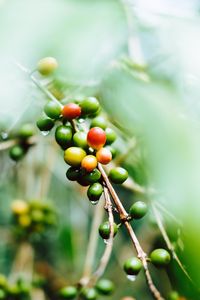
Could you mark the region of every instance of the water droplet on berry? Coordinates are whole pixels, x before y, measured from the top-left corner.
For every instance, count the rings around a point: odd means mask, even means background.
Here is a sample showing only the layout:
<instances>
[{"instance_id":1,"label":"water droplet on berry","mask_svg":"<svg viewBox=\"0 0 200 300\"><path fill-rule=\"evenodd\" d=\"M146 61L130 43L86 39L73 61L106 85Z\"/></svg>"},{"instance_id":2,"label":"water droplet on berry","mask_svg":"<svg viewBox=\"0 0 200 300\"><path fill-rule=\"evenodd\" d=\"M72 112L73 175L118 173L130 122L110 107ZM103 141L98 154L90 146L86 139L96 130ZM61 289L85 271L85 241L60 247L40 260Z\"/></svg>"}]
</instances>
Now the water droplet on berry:
<instances>
[{"instance_id":1,"label":"water droplet on berry","mask_svg":"<svg viewBox=\"0 0 200 300\"><path fill-rule=\"evenodd\" d=\"M77 121L80 123L82 123L86 121L82 118Z\"/></svg>"},{"instance_id":2,"label":"water droplet on berry","mask_svg":"<svg viewBox=\"0 0 200 300\"><path fill-rule=\"evenodd\" d=\"M94 205L98 204L98 201L90 201L91 204Z\"/></svg>"},{"instance_id":3,"label":"water droplet on berry","mask_svg":"<svg viewBox=\"0 0 200 300\"><path fill-rule=\"evenodd\" d=\"M43 136L47 136L48 135L50 131L41 131L41 133Z\"/></svg>"},{"instance_id":4,"label":"water droplet on berry","mask_svg":"<svg viewBox=\"0 0 200 300\"><path fill-rule=\"evenodd\" d=\"M133 282L134 281L136 280L136 276L134 275L127 275L127 279Z\"/></svg>"},{"instance_id":5,"label":"water droplet on berry","mask_svg":"<svg viewBox=\"0 0 200 300\"><path fill-rule=\"evenodd\" d=\"M2 132L1 135L2 139L4 140L8 138L8 134L6 132Z\"/></svg>"}]
</instances>

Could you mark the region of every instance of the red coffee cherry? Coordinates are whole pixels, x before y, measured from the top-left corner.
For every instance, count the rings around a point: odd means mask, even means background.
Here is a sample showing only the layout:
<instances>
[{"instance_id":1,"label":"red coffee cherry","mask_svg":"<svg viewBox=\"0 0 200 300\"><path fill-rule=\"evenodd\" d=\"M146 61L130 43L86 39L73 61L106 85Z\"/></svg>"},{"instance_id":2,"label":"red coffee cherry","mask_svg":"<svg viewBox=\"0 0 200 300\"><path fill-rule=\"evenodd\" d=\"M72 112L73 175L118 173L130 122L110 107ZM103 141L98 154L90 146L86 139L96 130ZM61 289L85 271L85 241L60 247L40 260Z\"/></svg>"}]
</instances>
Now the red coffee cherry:
<instances>
[{"instance_id":1,"label":"red coffee cherry","mask_svg":"<svg viewBox=\"0 0 200 300\"><path fill-rule=\"evenodd\" d=\"M81 114L81 110L80 106L74 103L69 103L65 105L62 110L62 114L65 119L71 120L76 118L80 116Z\"/></svg>"},{"instance_id":2,"label":"red coffee cherry","mask_svg":"<svg viewBox=\"0 0 200 300\"><path fill-rule=\"evenodd\" d=\"M100 163L105 165L109 163L112 159L112 155L110 150L106 148L102 148L98 150L96 154L96 156L99 163L100 161Z\"/></svg>"},{"instance_id":3,"label":"red coffee cherry","mask_svg":"<svg viewBox=\"0 0 200 300\"><path fill-rule=\"evenodd\" d=\"M97 150L103 147L106 142L106 134L104 130L98 127L94 127L90 129L87 135L87 141L89 146Z\"/></svg>"},{"instance_id":4,"label":"red coffee cherry","mask_svg":"<svg viewBox=\"0 0 200 300\"><path fill-rule=\"evenodd\" d=\"M87 172L91 172L92 171L96 168L97 164L97 160L95 156L91 155L88 155L84 157L81 163L82 168L84 168Z\"/></svg>"}]
</instances>

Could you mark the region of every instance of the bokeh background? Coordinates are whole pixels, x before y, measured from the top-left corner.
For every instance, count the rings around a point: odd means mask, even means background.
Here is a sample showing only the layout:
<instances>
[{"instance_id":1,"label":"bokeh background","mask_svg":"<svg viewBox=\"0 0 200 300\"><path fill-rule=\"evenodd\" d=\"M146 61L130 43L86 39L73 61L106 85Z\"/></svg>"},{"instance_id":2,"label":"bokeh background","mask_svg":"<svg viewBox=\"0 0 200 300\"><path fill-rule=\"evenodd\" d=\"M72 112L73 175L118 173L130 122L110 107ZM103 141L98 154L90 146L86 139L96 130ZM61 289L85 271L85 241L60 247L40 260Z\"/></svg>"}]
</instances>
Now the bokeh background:
<instances>
[{"instance_id":1,"label":"bokeh background","mask_svg":"<svg viewBox=\"0 0 200 300\"><path fill-rule=\"evenodd\" d=\"M168 227L172 240L182 261L197 286L192 285L174 261L166 272L153 269L157 283L165 295L172 288L177 290L188 299L199 299L198 288L200 284L200 262L199 258L200 242L199 234L200 228L200 106L199 102L200 96L200 3L196 0L175 1L163 0L150 2L146 0L56 0L0 0L0 114L1 132L12 133L25 122L35 122L41 112L46 99L30 80L25 69L34 70L39 59L46 56L54 56L58 61L59 67L52 82L42 81L53 88L55 93L59 90L58 97L67 99L84 95L96 95L113 124L118 128L120 137L116 145L120 153L125 155L122 162L128 169L131 177L140 185L154 191L148 195L148 200L158 203L182 222L181 226L175 224L163 210L163 217ZM0 221L1 225L0 262L1 273L10 273L16 248L9 235L10 203L15 198L29 199L41 196L54 202L59 214L59 227L47 236L45 241L40 245L39 260L47 260L52 269L70 282L76 282L81 275L88 239L89 232L95 208L88 203L85 191L65 180L66 167L62 159L62 153L51 147L51 136L41 137L38 144L32 148L25 159L17 165L10 160L7 151L0 152ZM122 230L115 242L112 258L106 272L106 277L112 278L117 287L114 300L126 295L132 295L137 299L151 299L142 275L133 283L128 281L122 270L123 260L133 252L127 234ZM149 212L148 217L134 225L138 236L147 251L158 245L165 245L155 223L153 215ZM145 196L124 187L118 190L127 209L135 199L141 199ZM105 246L99 237L98 249L95 261L96 265ZM136 146L126 153L133 141L136 141ZM45 183L47 176L49 184L45 190Z\"/></svg>"}]
</instances>

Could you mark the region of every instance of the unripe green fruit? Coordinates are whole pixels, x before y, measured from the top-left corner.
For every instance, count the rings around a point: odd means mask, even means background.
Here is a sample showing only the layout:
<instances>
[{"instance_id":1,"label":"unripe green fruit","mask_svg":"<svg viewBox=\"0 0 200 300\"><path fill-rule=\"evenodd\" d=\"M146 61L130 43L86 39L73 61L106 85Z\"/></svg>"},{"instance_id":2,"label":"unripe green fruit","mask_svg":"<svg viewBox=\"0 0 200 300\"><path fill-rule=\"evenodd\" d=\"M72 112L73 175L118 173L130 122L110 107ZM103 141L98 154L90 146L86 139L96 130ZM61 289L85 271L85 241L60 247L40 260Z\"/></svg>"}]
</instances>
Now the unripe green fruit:
<instances>
[{"instance_id":1,"label":"unripe green fruit","mask_svg":"<svg viewBox=\"0 0 200 300\"><path fill-rule=\"evenodd\" d=\"M99 183L95 183L93 184L88 188L87 195L90 201L95 201L99 200L99 199L101 196L103 192L103 186Z\"/></svg>"},{"instance_id":2,"label":"unripe green fruit","mask_svg":"<svg viewBox=\"0 0 200 300\"><path fill-rule=\"evenodd\" d=\"M129 213L131 217L131 218L138 219L139 219L145 216L148 210L148 208L146 204L147 203L145 203L141 201L138 201L134 203L131 207Z\"/></svg>"},{"instance_id":3,"label":"unripe green fruit","mask_svg":"<svg viewBox=\"0 0 200 300\"><path fill-rule=\"evenodd\" d=\"M168 300L179 300L179 296L178 292L174 291L171 291L167 299Z\"/></svg>"},{"instance_id":4,"label":"unripe green fruit","mask_svg":"<svg viewBox=\"0 0 200 300\"><path fill-rule=\"evenodd\" d=\"M70 145L72 138L72 130L70 126L61 125L57 127L55 133L55 138L57 143L64 149L66 149Z\"/></svg>"},{"instance_id":5,"label":"unripe green fruit","mask_svg":"<svg viewBox=\"0 0 200 300\"><path fill-rule=\"evenodd\" d=\"M67 176L68 180L73 181L77 181L79 177L80 170L74 167L70 167L67 171L66 174L66 178Z\"/></svg>"},{"instance_id":6,"label":"unripe green fruit","mask_svg":"<svg viewBox=\"0 0 200 300\"><path fill-rule=\"evenodd\" d=\"M107 221L103 223L99 226L99 232L100 236L104 239L109 239L110 235L110 225L108 221ZM118 230L117 224L115 223L113 223L114 237L117 234Z\"/></svg>"},{"instance_id":7,"label":"unripe green fruit","mask_svg":"<svg viewBox=\"0 0 200 300\"><path fill-rule=\"evenodd\" d=\"M107 145L111 144L116 140L117 136L113 129L109 128L106 128L105 133L106 131L106 144L109 144Z\"/></svg>"},{"instance_id":8,"label":"unripe green fruit","mask_svg":"<svg viewBox=\"0 0 200 300\"><path fill-rule=\"evenodd\" d=\"M107 122L105 118L104 117L100 115L101 116L98 116L93 119L92 120L90 127L90 128L95 127L99 127L103 129L106 129L107 125Z\"/></svg>"},{"instance_id":9,"label":"unripe green fruit","mask_svg":"<svg viewBox=\"0 0 200 300\"><path fill-rule=\"evenodd\" d=\"M105 148L108 148L106 149L110 150L110 151L112 155L112 159L114 159L115 158L117 154L117 150L111 146L110 145L106 145Z\"/></svg>"},{"instance_id":10,"label":"unripe green fruit","mask_svg":"<svg viewBox=\"0 0 200 300\"><path fill-rule=\"evenodd\" d=\"M6 277L2 274L0 274L0 288L4 288L5 289L7 285L7 281Z\"/></svg>"},{"instance_id":11,"label":"unripe green fruit","mask_svg":"<svg viewBox=\"0 0 200 300\"><path fill-rule=\"evenodd\" d=\"M4 290L0 288L0 300L6 299L6 294Z\"/></svg>"},{"instance_id":12,"label":"unripe green fruit","mask_svg":"<svg viewBox=\"0 0 200 300\"><path fill-rule=\"evenodd\" d=\"M38 64L37 68L39 73L43 75L50 75L58 66L58 64L55 58L51 57L46 57L42 59L38 62Z\"/></svg>"},{"instance_id":13,"label":"unripe green fruit","mask_svg":"<svg viewBox=\"0 0 200 300\"><path fill-rule=\"evenodd\" d=\"M101 279L97 282L96 286L95 286L99 294L104 295L111 295L114 291L115 287L112 281L107 279Z\"/></svg>"},{"instance_id":14,"label":"unripe green fruit","mask_svg":"<svg viewBox=\"0 0 200 300\"><path fill-rule=\"evenodd\" d=\"M99 106L99 102L96 98L92 97L89 97L85 99L80 102L80 105L82 113L88 115L88 114L92 114L96 112L97 111L98 111L100 104Z\"/></svg>"},{"instance_id":15,"label":"unripe green fruit","mask_svg":"<svg viewBox=\"0 0 200 300\"><path fill-rule=\"evenodd\" d=\"M49 118L54 119L55 119L55 120L59 118L61 113L61 105L58 103L53 101L49 101L44 107L44 111Z\"/></svg>"},{"instance_id":16,"label":"unripe green fruit","mask_svg":"<svg viewBox=\"0 0 200 300\"><path fill-rule=\"evenodd\" d=\"M82 159L86 156L86 152L81 148L77 147L71 147L66 150L65 149L64 155L64 159L66 163L74 167L76 167L80 166Z\"/></svg>"},{"instance_id":17,"label":"unripe green fruit","mask_svg":"<svg viewBox=\"0 0 200 300\"><path fill-rule=\"evenodd\" d=\"M163 267L169 264L170 260L171 260L171 256L170 256L169 252L164 249L157 249L153 251L152 251L150 255L150 259L153 264L157 267Z\"/></svg>"},{"instance_id":18,"label":"unripe green fruit","mask_svg":"<svg viewBox=\"0 0 200 300\"><path fill-rule=\"evenodd\" d=\"M93 288L85 288L81 291L81 295L84 300L96 300L97 298L97 294L95 289Z\"/></svg>"},{"instance_id":19,"label":"unripe green fruit","mask_svg":"<svg viewBox=\"0 0 200 300\"><path fill-rule=\"evenodd\" d=\"M15 161L18 161L23 158L23 157L25 153L25 152L22 146L18 145L16 145L11 148L10 149L9 154L11 159Z\"/></svg>"},{"instance_id":20,"label":"unripe green fruit","mask_svg":"<svg viewBox=\"0 0 200 300\"><path fill-rule=\"evenodd\" d=\"M44 216L42 211L38 209L36 210L34 209L31 213L31 218L32 222L37 223L41 223L43 221L44 217Z\"/></svg>"},{"instance_id":21,"label":"unripe green fruit","mask_svg":"<svg viewBox=\"0 0 200 300\"><path fill-rule=\"evenodd\" d=\"M34 126L31 124L25 124L19 129L19 133L18 134L20 138L25 139L29 138L34 135L35 131Z\"/></svg>"},{"instance_id":22,"label":"unripe green fruit","mask_svg":"<svg viewBox=\"0 0 200 300\"><path fill-rule=\"evenodd\" d=\"M80 132L76 132L73 136L73 141L74 145L81 148L86 149L88 148L87 139L87 134L85 132L79 131Z\"/></svg>"},{"instance_id":23,"label":"unripe green fruit","mask_svg":"<svg viewBox=\"0 0 200 300\"><path fill-rule=\"evenodd\" d=\"M55 123L54 122L52 119L48 118L42 118L38 119L36 124L40 131L49 131L53 128Z\"/></svg>"},{"instance_id":24,"label":"unripe green fruit","mask_svg":"<svg viewBox=\"0 0 200 300\"><path fill-rule=\"evenodd\" d=\"M141 260L136 257L133 257L125 261L124 266L124 271L125 271L127 275L137 275L140 271L142 268L142 264Z\"/></svg>"},{"instance_id":25,"label":"unripe green fruit","mask_svg":"<svg viewBox=\"0 0 200 300\"><path fill-rule=\"evenodd\" d=\"M88 173L85 174L84 177L90 184L94 183L100 180L101 176L101 174L99 170L98 169L94 169L92 172Z\"/></svg>"},{"instance_id":26,"label":"unripe green fruit","mask_svg":"<svg viewBox=\"0 0 200 300\"><path fill-rule=\"evenodd\" d=\"M115 167L117 168L112 169L109 174L109 178L113 183L118 184L122 184L128 177L128 173L125 169L120 167Z\"/></svg>"},{"instance_id":27,"label":"unripe green fruit","mask_svg":"<svg viewBox=\"0 0 200 300\"><path fill-rule=\"evenodd\" d=\"M75 299L78 293L77 288L73 286L66 286L68 287L63 287L59 292L59 296L63 299Z\"/></svg>"}]
</instances>

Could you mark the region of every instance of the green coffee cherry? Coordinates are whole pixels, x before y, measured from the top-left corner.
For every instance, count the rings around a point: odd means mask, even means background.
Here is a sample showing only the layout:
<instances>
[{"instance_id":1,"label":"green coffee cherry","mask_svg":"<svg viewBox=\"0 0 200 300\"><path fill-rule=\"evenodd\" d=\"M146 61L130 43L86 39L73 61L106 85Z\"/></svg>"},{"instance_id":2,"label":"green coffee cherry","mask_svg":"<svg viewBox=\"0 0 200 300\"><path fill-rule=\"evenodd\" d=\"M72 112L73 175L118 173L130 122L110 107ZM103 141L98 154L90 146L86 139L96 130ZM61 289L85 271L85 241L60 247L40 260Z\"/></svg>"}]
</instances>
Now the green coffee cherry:
<instances>
[{"instance_id":1,"label":"green coffee cherry","mask_svg":"<svg viewBox=\"0 0 200 300\"><path fill-rule=\"evenodd\" d=\"M49 101L44 107L44 111L49 118L57 120L60 116L61 112L61 106L60 104L53 101Z\"/></svg>"},{"instance_id":2,"label":"green coffee cherry","mask_svg":"<svg viewBox=\"0 0 200 300\"><path fill-rule=\"evenodd\" d=\"M179 300L179 295L177 291L171 291L169 295L168 296L167 300Z\"/></svg>"},{"instance_id":3,"label":"green coffee cherry","mask_svg":"<svg viewBox=\"0 0 200 300\"><path fill-rule=\"evenodd\" d=\"M100 104L99 106L99 102L96 98L92 97L89 97L85 99L80 102L80 106L81 108L82 114L89 115L94 113L98 111Z\"/></svg>"},{"instance_id":4,"label":"green coffee cherry","mask_svg":"<svg viewBox=\"0 0 200 300\"><path fill-rule=\"evenodd\" d=\"M51 130L54 126L54 121L52 119L48 118L41 118L39 119L38 119L36 124L40 131L45 131L47 132Z\"/></svg>"},{"instance_id":5,"label":"green coffee cherry","mask_svg":"<svg viewBox=\"0 0 200 300\"><path fill-rule=\"evenodd\" d=\"M100 236L104 239L109 239L110 235L110 225L108 221L107 221L103 223L99 226L99 232ZM118 230L117 224L115 222L113 225L114 233L114 237L117 234Z\"/></svg>"},{"instance_id":6,"label":"green coffee cherry","mask_svg":"<svg viewBox=\"0 0 200 300\"><path fill-rule=\"evenodd\" d=\"M72 138L72 130L70 126L61 125L57 127L55 133L55 138L57 143L64 149L65 149L70 146L70 145Z\"/></svg>"},{"instance_id":7,"label":"green coffee cherry","mask_svg":"<svg viewBox=\"0 0 200 300\"><path fill-rule=\"evenodd\" d=\"M134 203L131 207L129 211L130 216L135 219L139 219L145 216L148 210L148 208L146 204L147 203L145 203L141 201L138 201Z\"/></svg>"},{"instance_id":8,"label":"green coffee cherry","mask_svg":"<svg viewBox=\"0 0 200 300\"><path fill-rule=\"evenodd\" d=\"M109 144L107 145L111 144L116 140L117 136L113 129L109 128L106 128L105 133L106 131L106 144Z\"/></svg>"},{"instance_id":9,"label":"green coffee cherry","mask_svg":"<svg viewBox=\"0 0 200 300\"><path fill-rule=\"evenodd\" d=\"M85 288L81 291L81 295L84 300L96 300L97 298L97 294L95 289L93 288Z\"/></svg>"},{"instance_id":10,"label":"green coffee cherry","mask_svg":"<svg viewBox=\"0 0 200 300\"><path fill-rule=\"evenodd\" d=\"M4 288L5 289L7 285L7 281L6 277L2 274L0 274L0 288Z\"/></svg>"},{"instance_id":11,"label":"green coffee cherry","mask_svg":"<svg viewBox=\"0 0 200 300\"><path fill-rule=\"evenodd\" d=\"M35 129L33 125L31 124L24 124L19 130L18 134L20 138L25 139L29 138L34 135L35 131Z\"/></svg>"},{"instance_id":12,"label":"green coffee cherry","mask_svg":"<svg viewBox=\"0 0 200 300\"><path fill-rule=\"evenodd\" d=\"M126 181L126 180L128 177L128 173L125 169L120 167L115 167L117 168L112 169L109 174L109 178L111 181L112 182L116 184L121 184Z\"/></svg>"},{"instance_id":13,"label":"green coffee cherry","mask_svg":"<svg viewBox=\"0 0 200 300\"><path fill-rule=\"evenodd\" d=\"M36 210L35 208L33 211L32 209L31 215L31 219L33 223L42 223L43 219L44 219L44 215L42 211L38 209Z\"/></svg>"},{"instance_id":14,"label":"green coffee cherry","mask_svg":"<svg viewBox=\"0 0 200 300\"><path fill-rule=\"evenodd\" d=\"M95 201L99 200L99 199L101 196L103 192L103 186L99 183L95 183L93 184L88 188L87 195L90 201Z\"/></svg>"},{"instance_id":15,"label":"green coffee cherry","mask_svg":"<svg viewBox=\"0 0 200 300\"><path fill-rule=\"evenodd\" d=\"M6 299L6 294L4 290L0 288L0 300L2 300Z\"/></svg>"},{"instance_id":16,"label":"green coffee cherry","mask_svg":"<svg viewBox=\"0 0 200 300\"><path fill-rule=\"evenodd\" d=\"M98 116L94 118L93 118L91 123L90 128L95 127L99 127L105 130L107 126L107 122L105 118L102 116L100 115Z\"/></svg>"},{"instance_id":17,"label":"green coffee cherry","mask_svg":"<svg viewBox=\"0 0 200 300\"><path fill-rule=\"evenodd\" d=\"M84 177L90 184L95 183L100 180L101 176L101 174L99 170L98 169L94 169L94 170L88 173L88 171L84 176Z\"/></svg>"},{"instance_id":18,"label":"green coffee cherry","mask_svg":"<svg viewBox=\"0 0 200 300\"><path fill-rule=\"evenodd\" d=\"M141 260L136 257L132 257L125 261L124 266L124 271L125 271L127 275L137 275L140 271L142 268L142 264Z\"/></svg>"},{"instance_id":19,"label":"green coffee cherry","mask_svg":"<svg viewBox=\"0 0 200 300\"><path fill-rule=\"evenodd\" d=\"M108 148L106 149L110 150L110 151L112 155L112 159L114 159L115 158L117 154L117 150L111 146L110 145L106 145L105 148Z\"/></svg>"},{"instance_id":20,"label":"green coffee cherry","mask_svg":"<svg viewBox=\"0 0 200 300\"><path fill-rule=\"evenodd\" d=\"M73 136L73 141L74 145L81 148L86 149L88 148L87 139L87 134L85 132L79 131L80 132L76 132Z\"/></svg>"},{"instance_id":21,"label":"green coffee cherry","mask_svg":"<svg viewBox=\"0 0 200 300\"><path fill-rule=\"evenodd\" d=\"M171 260L171 256L170 256L169 252L164 249L157 249L153 251L152 251L150 255L150 259L153 264L157 267L163 267L169 264L170 260Z\"/></svg>"},{"instance_id":22,"label":"green coffee cherry","mask_svg":"<svg viewBox=\"0 0 200 300\"><path fill-rule=\"evenodd\" d=\"M67 176L68 180L73 181L77 181L79 177L80 170L74 167L70 167L67 171L66 174L66 178Z\"/></svg>"},{"instance_id":23,"label":"green coffee cherry","mask_svg":"<svg viewBox=\"0 0 200 300\"><path fill-rule=\"evenodd\" d=\"M62 299L75 299L78 293L77 288L73 286L68 286L67 287L63 287L61 290L60 288L59 295Z\"/></svg>"},{"instance_id":24,"label":"green coffee cherry","mask_svg":"<svg viewBox=\"0 0 200 300\"><path fill-rule=\"evenodd\" d=\"M57 60L53 57L46 57L42 59L38 62L37 70L38 68L38 72L42 75L46 75L46 76L51 74L56 68L57 70L58 65Z\"/></svg>"},{"instance_id":25,"label":"green coffee cherry","mask_svg":"<svg viewBox=\"0 0 200 300\"><path fill-rule=\"evenodd\" d=\"M115 287L112 281L107 279L100 279L97 283L95 287L97 290L99 294L104 295L111 295L114 291Z\"/></svg>"},{"instance_id":26,"label":"green coffee cherry","mask_svg":"<svg viewBox=\"0 0 200 300\"><path fill-rule=\"evenodd\" d=\"M11 148L10 149L9 154L11 159L15 161L18 161L23 158L23 157L25 153L25 152L22 146L18 145L16 145Z\"/></svg>"}]
</instances>

